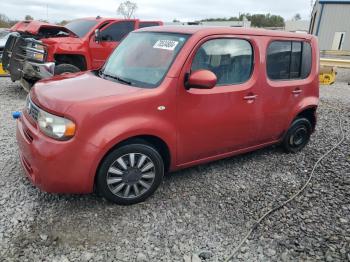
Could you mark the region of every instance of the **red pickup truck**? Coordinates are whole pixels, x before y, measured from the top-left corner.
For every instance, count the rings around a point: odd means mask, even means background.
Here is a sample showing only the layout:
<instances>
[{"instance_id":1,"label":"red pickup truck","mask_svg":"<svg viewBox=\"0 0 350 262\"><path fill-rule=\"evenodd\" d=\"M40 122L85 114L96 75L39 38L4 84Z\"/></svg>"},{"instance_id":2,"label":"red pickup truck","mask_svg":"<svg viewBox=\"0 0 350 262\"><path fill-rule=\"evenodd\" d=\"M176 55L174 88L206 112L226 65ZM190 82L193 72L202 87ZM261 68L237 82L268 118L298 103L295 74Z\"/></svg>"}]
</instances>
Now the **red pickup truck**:
<instances>
[{"instance_id":1,"label":"red pickup truck","mask_svg":"<svg viewBox=\"0 0 350 262\"><path fill-rule=\"evenodd\" d=\"M137 19L120 19L95 17L97 18L84 18L72 21L65 26L54 25L38 21L21 21L11 28L11 31L18 32L10 37L5 45L3 57L3 66L5 70L9 71L12 81L19 80L24 88L28 90L32 87L35 82L41 79L56 75L81 71L99 69L104 63L113 50L128 33L136 29L146 27L164 25L159 21L141 21Z\"/></svg>"}]
</instances>

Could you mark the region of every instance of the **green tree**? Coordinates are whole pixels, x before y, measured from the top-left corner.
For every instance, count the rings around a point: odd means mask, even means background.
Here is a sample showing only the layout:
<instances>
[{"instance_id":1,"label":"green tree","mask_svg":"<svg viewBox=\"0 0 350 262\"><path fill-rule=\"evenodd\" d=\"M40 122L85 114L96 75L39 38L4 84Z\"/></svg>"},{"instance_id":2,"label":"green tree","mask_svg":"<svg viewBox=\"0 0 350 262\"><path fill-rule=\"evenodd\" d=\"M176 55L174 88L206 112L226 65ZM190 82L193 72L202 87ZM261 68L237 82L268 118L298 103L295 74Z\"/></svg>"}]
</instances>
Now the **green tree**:
<instances>
[{"instance_id":1,"label":"green tree","mask_svg":"<svg viewBox=\"0 0 350 262\"><path fill-rule=\"evenodd\" d=\"M293 20L296 21L301 20L301 15L298 13L293 16Z\"/></svg>"},{"instance_id":2,"label":"green tree","mask_svg":"<svg viewBox=\"0 0 350 262\"><path fill-rule=\"evenodd\" d=\"M71 21L66 20L62 20L62 21L56 24L63 26L64 26L70 22Z\"/></svg>"},{"instance_id":3,"label":"green tree","mask_svg":"<svg viewBox=\"0 0 350 262\"><path fill-rule=\"evenodd\" d=\"M119 6L117 10L117 13L121 15L126 19L130 19L130 18L134 17L134 15L138 7L136 3L128 0L129 1L122 2Z\"/></svg>"},{"instance_id":4,"label":"green tree","mask_svg":"<svg viewBox=\"0 0 350 262\"><path fill-rule=\"evenodd\" d=\"M32 16L28 15L26 15L24 19L27 20L34 20L34 18Z\"/></svg>"},{"instance_id":5,"label":"green tree","mask_svg":"<svg viewBox=\"0 0 350 262\"><path fill-rule=\"evenodd\" d=\"M11 22L9 18L5 15L4 14L0 14L0 28L7 28L11 26Z\"/></svg>"},{"instance_id":6,"label":"green tree","mask_svg":"<svg viewBox=\"0 0 350 262\"><path fill-rule=\"evenodd\" d=\"M245 17L250 21L251 21L251 26L256 27L284 27L285 23L284 18L278 15L264 14L257 14L243 13L238 16L239 17L221 18L210 18L202 20L203 21L243 21L244 16Z\"/></svg>"}]
</instances>

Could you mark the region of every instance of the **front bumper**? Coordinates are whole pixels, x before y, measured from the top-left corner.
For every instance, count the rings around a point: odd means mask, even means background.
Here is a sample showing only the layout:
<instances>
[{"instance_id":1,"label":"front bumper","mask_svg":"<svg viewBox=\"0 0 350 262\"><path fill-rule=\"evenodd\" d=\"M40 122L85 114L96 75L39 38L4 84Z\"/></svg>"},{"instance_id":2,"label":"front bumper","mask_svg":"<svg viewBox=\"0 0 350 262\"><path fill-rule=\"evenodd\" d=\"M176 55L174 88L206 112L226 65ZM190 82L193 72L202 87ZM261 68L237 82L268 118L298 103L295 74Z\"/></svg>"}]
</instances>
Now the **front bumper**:
<instances>
[{"instance_id":1,"label":"front bumper","mask_svg":"<svg viewBox=\"0 0 350 262\"><path fill-rule=\"evenodd\" d=\"M21 164L27 176L32 183L44 191L52 193L90 193L93 191L95 170L94 171L93 162L98 152L96 147L88 143L82 142L74 138L68 141L57 141L49 138L40 132L32 122L30 117L27 113L23 113L21 117L17 120L17 127L16 134Z\"/></svg>"},{"instance_id":2,"label":"front bumper","mask_svg":"<svg viewBox=\"0 0 350 262\"><path fill-rule=\"evenodd\" d=\"M38 81L38 80L50 77L54 75L54 71L55 63L51 62L45 63L38 63L30 62L26 61L23 66L23 68L22 72L23 72L22 76L19 81L20 81L21 86L28 92L29 92L34 82Z\"/></svg>"},{"instance_id":3,"label":"front bumper","mask_svg":"<svg viewBox=\"0 0 350 262\"><path fill-rule=\"evenodd\" d=\"M55 63L53 62L39 63L28 61L26 61L23 66L23 77L27 79L42 79L50 77L52 77L54 74Z\"/></svg>"},{"instance_id":4,"label":"front bumper","mask_svg":"<svg viewBox=\"0 0 350 262\"><path fill-rule=\"evenodd\" d=\"M10 75L12 81L24 79L32 84L41 79L50 77L54 75L55 62L44 62L47 58L47 52L45 47L42 42L32 38L26 38L17 33L10 36L7 41L4 49L3 54L2 61L4 69L8 71Z\"/></svg>"}]
</instances>

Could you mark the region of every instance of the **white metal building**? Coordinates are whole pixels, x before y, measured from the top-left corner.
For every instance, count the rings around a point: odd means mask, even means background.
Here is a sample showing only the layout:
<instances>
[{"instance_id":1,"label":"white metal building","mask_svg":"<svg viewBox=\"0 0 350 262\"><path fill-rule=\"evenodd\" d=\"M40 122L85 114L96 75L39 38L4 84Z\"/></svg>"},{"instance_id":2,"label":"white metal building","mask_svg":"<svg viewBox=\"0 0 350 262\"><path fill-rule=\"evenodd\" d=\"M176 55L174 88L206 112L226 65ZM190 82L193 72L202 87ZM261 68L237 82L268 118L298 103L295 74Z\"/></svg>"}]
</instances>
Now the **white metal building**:
<instances>
[{"instance_id":1,"label":"white metal building","mask_svg":"<svg viewBox=\"0 0 350 262\"><path fill-rule=\"evenodd\" d=\"M318 0L315 4L313 10L310 24L309 33L317 36L319 41L320 50L343 50L350 51L350 0Z\"/></svg>"}]
</instances>

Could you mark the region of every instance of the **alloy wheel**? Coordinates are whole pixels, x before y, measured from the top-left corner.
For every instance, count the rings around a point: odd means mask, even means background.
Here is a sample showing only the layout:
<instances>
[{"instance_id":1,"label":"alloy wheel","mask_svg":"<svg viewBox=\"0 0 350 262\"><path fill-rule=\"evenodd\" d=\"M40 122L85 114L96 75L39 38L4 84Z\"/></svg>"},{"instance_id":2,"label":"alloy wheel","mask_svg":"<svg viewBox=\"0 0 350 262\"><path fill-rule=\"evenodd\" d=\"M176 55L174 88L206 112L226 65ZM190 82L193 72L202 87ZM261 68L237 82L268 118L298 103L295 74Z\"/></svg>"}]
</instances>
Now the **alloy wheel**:
<instances>
[{"instance_id":1,"label":"alloy wheel","mask_svg":"<svg viewBox=\"0 0 350 262\"><path fill-rule=\"evenodd\" d=\"M155 166L153 162L147 155L140 153L128 153L118 158L112 163L108 169L106 179L107 185L110 191L115 195L119 197L124 198L132 199L140 196L147 192L150 188L154 182L155 176Z\"/></svg>"}]
</instances>

